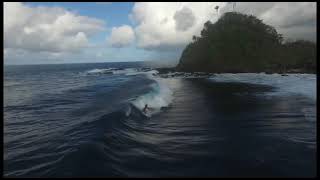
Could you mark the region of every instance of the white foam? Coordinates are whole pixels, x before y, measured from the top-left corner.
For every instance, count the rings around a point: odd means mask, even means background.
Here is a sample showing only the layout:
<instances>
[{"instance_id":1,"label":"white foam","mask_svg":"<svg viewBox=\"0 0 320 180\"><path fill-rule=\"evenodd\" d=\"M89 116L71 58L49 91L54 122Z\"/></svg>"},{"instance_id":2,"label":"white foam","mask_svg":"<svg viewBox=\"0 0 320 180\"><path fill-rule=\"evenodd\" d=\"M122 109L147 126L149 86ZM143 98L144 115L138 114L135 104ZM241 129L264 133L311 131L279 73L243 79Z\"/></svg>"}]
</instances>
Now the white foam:
<instances>
[{"instance_id":1,"label":"white foam","mask_svg":"<svg viewBox=\"0 0 320 180\"><path fill-rule=\"evenodd\" d=\"M148 114L151 115L160 112L161 108L169 106L173 99L172 92L161 79L157 78L156 79L153 75L149 74L148 77L151 78L156 81L155 83L151 84L151 88L152 90L146 94L140 96L132 102L133 105L139 109L141 110L145 107L146 103L150 109L151 107L151 109Z\"/></svg>"},{"instance_id":2,"label":"white foam","mask_svg":"<svg viewBox=\"0 0 320 180\"><path fill-rule=\"evenodd\" d=\"M111 72L115 70L115 68L107 68L105 69L95 69L87 71L86 74L90 74L90 75L94 74L98 74L109 73L107 72L113 73Z\"/></svg>"},{"instance_id":3,"label":"white foam","mask_svg":"<svg viewBox=\"0 0 320 180\"><path fill-rule=\"evenodd\" d=\"M211 80L219 82L238 82L258 84L265 85L269 85L277 88L275 92L269 93L269 95L279 95L283 96L295 94L300 94L308 97L316 101L316 74L287 74L287 76L283 76L279 74L251 73L243 73L235 74L225 73L223 74L218 74L214 77L210 78Z\"/></svg>"},{"instance_id":4,"label":"white foam","mask_svg":"<svg viewBox=\"0 0 320 180\"><path fill-rule=\"evenodd\" d=\"M87 71L86 72L85 74L88 75L92 75L109 74L115 74L119 75L119 74L131 76L131 75L146 74L158 74L158 71L154 70L146 71L140 71L139 69L133 68L120 69L114 68L107 68L105 69L95 69Z\"/></svg>"},{"instance_id":5,"label":"white foam","mask_svg":"<svg viewBox=\"0 0 320 180\"><path fill-rule=\"evenodd\" d=\"M137 71L133 72L129 72L125 74L129 76L132 75L144 74L149 75L147 74L155 75L159 73L157 70L149 70L151 71L141 72Z\"/></svg>"},{"instance_id":6,"label":"white foam","mask_svg":"<svg viewBox=\"0 0 320 180\"><path fill-rule=\"evenodd\" d=\"M164 74L160 74L159 76L164 78L168 78L183 79L187 79L191 78L189 79L196 78L208 78L214 75L213 74L213 73L196 72L195 73L181 72L171 72Z\"/></svg>"},{"instance_id":7,"label":"white foam","mask_svg":"<svg viewBox=\"0 0 320 180\"><path fill-rule=\"evenodd\" d=\"M125 112L125 115L128 117L131 113L131 108L132 107L128 106Z\"/></svg>"},{"instance_id":8,"label":"white foam","mask_svg":"<svg viewBox=\"0 0 320 180\"><path fill-rule=\"evenodd\" d=\"M129 73L132 73L137 72L137 69L133 68L128 68L121 70L117 70L113 71L113 74L125 74L125 75Z\"/></svg>"}]
</instances>

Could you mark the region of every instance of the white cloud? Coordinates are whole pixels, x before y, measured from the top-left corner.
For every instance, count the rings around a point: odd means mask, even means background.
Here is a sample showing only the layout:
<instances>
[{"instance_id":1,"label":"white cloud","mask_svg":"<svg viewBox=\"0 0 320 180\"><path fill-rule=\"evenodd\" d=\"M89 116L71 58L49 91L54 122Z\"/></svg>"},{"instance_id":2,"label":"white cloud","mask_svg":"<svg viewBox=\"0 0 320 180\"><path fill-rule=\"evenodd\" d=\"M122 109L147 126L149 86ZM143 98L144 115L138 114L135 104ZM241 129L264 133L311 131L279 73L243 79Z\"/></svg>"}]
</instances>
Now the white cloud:
<instances>
[{"instance_id":1,"label":"white cloud","mask_svg":"<svg viewBox=\"0 0 320 180\"><path fill-rule=\"evenodd\" d=\"M208 20L215 21L217 20L217 15L213 8L217 5L221 7L225 6L228 3L218 2L139 2L134 5L132 13L128 17L133 20L137 25L135 29L137 41L137 46L146 49L169 50L183 47L192 40L192 35L199 35L204 23ZM183 18L182 15L186 15L188 16Z\"/></svg>"},{"instance_id":2,"label":"white cloud","mask_svg":"<svg viewBox=\"0 0 320 180\"><path fill-rule=\"evenodd\" d=\"M260 17L268 24L272 25L281 33L286 37L294 39L299 39L316 40L316 28L317 15L316 2L281 2L274 4L274 6L267 11L264 12Z\"/></svg>"},{"instance_id":3,"label":"white cloud","mask_svg":"<svg viewBox=\"0 0 320 180\"><path fill-rule=\"evenodd\" d=\"M316 2L238 2L236 4L235 11L238 12L248 14L252 14L263 20L267 24L275 27L278 32L284 35L285 38L296 39L304 39L314 41L316 41ZM232 10L232 4L226 6L222 9L222 13L227 12Z\"/></svg>"},{"instance_id":4,"label":"white cloud","mask_svg":"<svg viewBox=\"0 0 320 180\"><path fill-rule=\"evenodd\" d=\"M311 20L311 21L315 22L316 20L316 3L304 2L282 2L276 4L270 9L262 14L261 17L265 22L270 23L271 23L280 27L288 27L297 25L302 24Z\"/></svg>"},{"instance_id":5,"label":"white cloud","mask_svg":"<svg viewBox=\"0 0 320 180\"><path fill-rule=\"evenodd\" d=\"M4 48L17 49L21 49L27 51L41 52L42 51L59 53L57 52L76 52L81 50L89 45L88 41L88 37L104 29L105 23L103 21L93 18L78 15L62 8L52 7L30 7L22 3L16 2L6 2L4 5Z\"/></svg>"},{"instance_id":6,"label":"white cloud","mask_svg":"<svg viewBox=\"0 0 320 180\"><path fill-rule=\"evenodd\" d=\"M174 18L177 32L178 31L185 31L192 27L194 24L196 20L192 10L190 8L184 7L182 7L184 8L178 11L174 14ZM165 19L166 21L168 20L166 19Z\"/></svg>"},{"instance_id":7,"label":"white cloud","mask_svg":"<svg viewBox=\"0 0 320 180\"><path fill-rule=\"evenodd\" d=\"M112 30L111 35L109 41L109 42L111 45L111 46L119 48L122 47L126 46L133 42L135 38L135 35L133 29L131 28L132 27L127 25L123 25L119 27L113 27Z\"/></svg>"},{"instance_id":8,"label":"white cloud","mask_svg":"<svg viewBox=\"0 0 320 180\"><path fill-rule=\"evenodd\" d=\"M223 13L233 11L239 12L245 14L251 14L257 16L257 17L268 10L274 6L277 2L236 2L234 8L234 10L233 9L234 2L231 2L222 8L221 9L220 13L223 14Z\"/></svg>"}]
</instances>

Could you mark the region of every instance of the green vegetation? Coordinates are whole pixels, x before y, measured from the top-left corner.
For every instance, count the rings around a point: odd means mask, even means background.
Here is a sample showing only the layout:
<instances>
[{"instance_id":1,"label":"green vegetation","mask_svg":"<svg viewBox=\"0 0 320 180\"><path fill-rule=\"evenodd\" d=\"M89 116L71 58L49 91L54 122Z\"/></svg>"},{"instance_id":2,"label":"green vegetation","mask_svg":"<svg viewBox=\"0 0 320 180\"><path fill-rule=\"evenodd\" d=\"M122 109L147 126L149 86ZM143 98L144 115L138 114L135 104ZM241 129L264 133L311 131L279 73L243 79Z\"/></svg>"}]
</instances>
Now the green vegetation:
<instances>
[{"instance_id":1,"label":"green vegetation","mask_svg":"<svg viewBox=\"0 0 320 180\"><path fill-rule=\"evenodd\" d=\"M292 42L284 42L282 35L277 33L274 27L265 24L259 19L251 15L247 15L234 12L227 12L217 22L213 24L209 21L205 23L200 37L193 36L193 42L187 45L183 52L179 63L176 68L179 71L183 71L194 72L198 71L209 72L229 72L233 73L246 72L276 72L280 73L289 72L301 72L316 73L316 43L301 40Z\"/></svg>"}]
</instances>

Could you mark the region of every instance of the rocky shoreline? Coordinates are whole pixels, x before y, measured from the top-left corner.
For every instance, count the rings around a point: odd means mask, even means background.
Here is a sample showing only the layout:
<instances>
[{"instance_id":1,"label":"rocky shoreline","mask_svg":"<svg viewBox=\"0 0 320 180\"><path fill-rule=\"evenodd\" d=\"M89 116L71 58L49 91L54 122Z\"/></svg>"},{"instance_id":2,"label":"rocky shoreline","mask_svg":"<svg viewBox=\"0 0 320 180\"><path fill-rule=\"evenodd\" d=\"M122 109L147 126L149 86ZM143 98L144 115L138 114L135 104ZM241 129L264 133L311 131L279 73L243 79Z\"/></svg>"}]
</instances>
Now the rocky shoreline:
<instances>
[{"instance_id":1,"label":"rocky shoreline","mask_svg":"<svg viewBox=\"0 0 320 180\"><path fill-rule=\"evenodd\" d=\"M315 72L306 71L302 69L291 69L284 72L282 71L270 71L252 72L185 72L179 71L174 67L172 68L155 68L159 73L158 72L158 76L166 78L173 77L211 77L215 75L215 74L228 73L236 74L239 73L256 73L275 74L282 74L280 75L285 76L288 74L318 74Z\"/></svg>"}]
</instances>

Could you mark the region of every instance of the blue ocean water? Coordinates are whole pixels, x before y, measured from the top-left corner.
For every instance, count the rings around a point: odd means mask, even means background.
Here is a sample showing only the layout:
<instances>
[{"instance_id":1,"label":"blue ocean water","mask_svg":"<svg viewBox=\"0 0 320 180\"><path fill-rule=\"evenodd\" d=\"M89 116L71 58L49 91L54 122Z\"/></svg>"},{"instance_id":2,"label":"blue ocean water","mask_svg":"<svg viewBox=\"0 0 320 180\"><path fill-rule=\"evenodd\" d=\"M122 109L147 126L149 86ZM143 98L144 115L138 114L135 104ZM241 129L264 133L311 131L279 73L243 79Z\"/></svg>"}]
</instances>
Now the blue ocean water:
<instances>
[{"instance_id":1,"label":"blue ocean water","mask_svg":"<svg viewBox=\"0 0 320 180\"><path fill-rule=\"evenodd\" d=\"M316 175L316 100L302 93L292 93L276 87L257 83L253 79L271 83L254 75L250 75L250 82L231 82L224 79L192 78L161 78L156 76L156 72L142 63L94 63L86 64L40 65L5 66L4 71L4 175L8 177L195 177L311 177ZM271 76L271 82L288 82L294 78L294 83L311 84L310 88L315 90L315 75L296 75L291 77ZM141 112L146 103L150 108L150 114L145 115Z\"/></svg>"}]
</instances>

